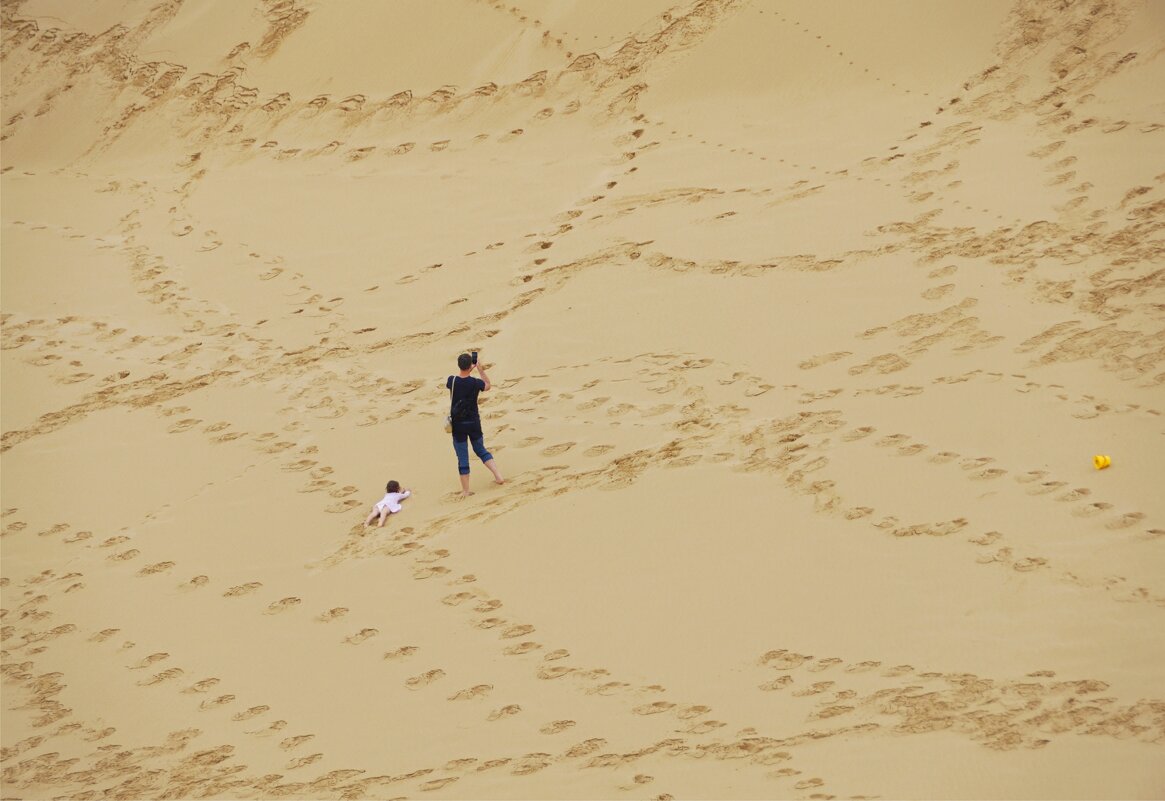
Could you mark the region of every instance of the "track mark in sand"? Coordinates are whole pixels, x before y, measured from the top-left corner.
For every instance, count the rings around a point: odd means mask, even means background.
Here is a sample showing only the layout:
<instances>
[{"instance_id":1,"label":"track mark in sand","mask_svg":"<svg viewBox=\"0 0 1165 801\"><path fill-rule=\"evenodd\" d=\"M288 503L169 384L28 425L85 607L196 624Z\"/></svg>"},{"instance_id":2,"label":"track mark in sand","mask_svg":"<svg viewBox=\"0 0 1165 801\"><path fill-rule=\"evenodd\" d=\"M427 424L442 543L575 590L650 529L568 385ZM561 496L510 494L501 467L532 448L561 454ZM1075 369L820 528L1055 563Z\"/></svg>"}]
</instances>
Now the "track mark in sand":
<instances>
[{"instance_id":1,"label":"track mark in sand","mask_svg":"<svg viewBox=\"0 0 1165 801\"><path fill-rule=\"evenodd\" d=\"M284 750L291 750L315 738L315 735L311 734L305 734L286 738L279 743L279 747Z\"/></svg>"},{"instance_id":2,"label":"track mark in sand","mask_svg":"<svg viewBox=\"0 0 1165 801\"><path fill-rule=\"evenodd\" d=\"M209 583L209 578L204 575L194 576L190 581L178 586L180 590L190 590L199 588Z\"/></svg>"},{"instance_id":3,"label":"track mark in sand","mask_svg":"<svg viewBox=\"0 0 1165 801\"><path fill-rule=\"evenodd\" d=\"M301 603L301 599L296 597L286 597L269 605L263 614L268 615L277 614L288 610L296 606Z\"/></svg>"},{"instance_id":4,"label":"track mark in sand","mask_svg":"<svg viewBox=\"0 0 1165 801\"><path fill-rule=\"evenodd\" d=\"M792 684L794 681L793 677L789 675L784 675L770 681L758 685L758 689L768 692L780 690Z\"/></svg>"},{"instance_id":5,"label":"track mark in sand","mask_svg":"<svg viewBox=\"0 0 1165 801\"><path fill-rule=\"evenodd\" d=\"M252 719L269 711L270 707L266 705L258 705L250 708L242 712L234 714L231 721L240 722Z\"/></svg>"},{"instance_id":6,"label":"track mark in sand","mask_svg":"<svg viewBox=\"0 0 1165 801\"><path fill-rule=\"evenodd\" d=\"M413 580L423 580L436 576L448 574L450 569L439 565L437 566L413 569Z\"/></svg>"},{"instance_id":7,"label":"track mark in sand","mask_svg":"<svg viewBox=\"0 0 1165 801\"><path fill-rule=\"evenodd\" d=\"M601 444L589 448L582 454L587 457L594 457L602 455L614 449L615 445Z\"/></svg>"},{"instance_id":8,"label":"track mark in sand","mask_svg":"<svg viewBox=\"0 0 1165 801\"><path fill-rule=\"evenodd\" d=\"M472 700L483 698L493 690L493 685L489 684L478 684L455 693L447 698L448 701Z\"/></svg>"},{"instance_id":9,"label":"track mark in sand","mask_svg":"<svg viewBox=\"0 0 1165 801\"><path fill-rule=\"evenodd\" d=\"M867 437L876 431L877 429L867 426L857 428L842 435L841 440L848 442L855 441Z\"/></svg>"},{"instance_id":10,"label":"track mark in sand","mask_svg":"<svg viewBox=\"0 0 1165 801\"><path fill-rule=\"evenodd\" d=\"M232 694L226 694L221 696L201 702L199 706L203 710L208 710L231 704L235 701L236 696Z\"/></svg>"},{"instance_id":11,"label":"track mark in sand","mask_svg":"<svg viewBox=\"0 0 1165 801\"><path fill-rule=\"evenodd\" d=\"M837 351L812 357L799 363L798 367L803 370L813 369L822 365L836 361L852 355L852 352L844 351Z\"/></svg>"},{"instance_id":12,"label":"track mark in sand","mask_svg":"<svg viewBox=\"0 0 1165 801\"><path fill-rule=\"evenodd\" d=\"M510 639L524 636L535 631L535 626L527 624L522 624L509 627L502 632L500 637L504 639Z\"/></svg>"},{"instance_id":13,"label":"track mark in sand","mask_svg":"<svg viewBox=\"0 0 1165 801\"><path fill-rule=\"evenodd\" d=\"M326 611L315 618L319 622L329 622L344 616L350 611L346 608L342 607L337 607Z\"/></svg>"},{"instance_id":14,"label":"track mark in sand","mask_svg":"<svg viewBox=\"0 0 1165 801\"><path fill-rule=\"evenodd\" d=\"M407 679L404 683L407 688L411 690L418 690L444 677L446 674L443 669L438 668L430 670Z\"/></svg>"},{"instance_id":15,"label":"track mark in sand","mask_svg":"<svg viewBox=\"0 0 1165 801\"><path fill-rule=\"evenodd\" d=\"M555 456L568 451L575 446L576 442L565 442L544 448L541 452L543 456Z\"/></svg>"},{"instance_id":16,"label":"track mark in sand","mask_svg":"<svg viewBox=\"0 0 1165 801\"><path fill-rule=\"evenodd\" d=\"M385 652L382 659L391 660L401 659L410 656L419 650L417 646L403 646L393 651Z\"/></svg>"},{"instance_id":17,"label":"track mark in sand","mask_svg":"<svg viewBox=\"0 0 1165 801\"><path fill-rule=\"evenodd\" d=\"M138 576L143 576L155 575L159 573L168 571L174 567L175 563L171 561L164 561L143 568L138 572Z\"/></svg>"},{"instance_id":18,"label":"track mark in sand","mask_svg":"<svg viewBox=\"0 0 1165 801\"><path fill-rule=\"evenodd\" d=\"M552 661L568 657L571 654L565 649L554 649L543 656L544 661Z\"/></svg>"},{"instance_id":19,"label":"track mark in sand","mask_svg":"<svg viewBox=\"0 0 1165 801\"><path fill-rule=\"evenodd\" d=\"M107 557L108 560L113 561L127 561L135 558L141 553L136 549L129 549L129 550Z\"/></svg>"},{"instance_id":20,"label":"track mark in sand","mask_svg":"<svg viewBox=\"0 0 1165 801\"><path fill-rule=\"evenodd\" d=\"M432 780L422 783L418 788L421 792L435 791L459 780L459 776L451 776Z\"/></svg>"},{"instance_id":21,"label":"track mark in sand","mask_svg":"<svg viewBox=\"0 0 1165 801\"><path fill-rule=\"evenodd\" d=\"M522 448L528 447L536 444L542 441L543 438L538 436L532 436L524 439L517 443L517 447Z\"/></svg>"},{"instance_id":22,"label":"track mark in sand","mask_svg":"<svg viewBox=\"0 0 1165 801\"><path fill-rule=\"evenodd\" d=\"M143 669L150 666L159 661L162 661L169 658L170 654L163 652L159 652L148 656L139 661L137 664L131 666L127 666L127 669L135 670L138 669Z\"/></svg>"},{"instance_id":23,"label":"track mark in sand","mask_svg":"<svg viewBox=\"0 0 1165 801\"><path fill-rule=\"evenodd\" d=\"M487 720L493 722L503 718L515 715L521 712L521 706L516 704L511 704L493 711L488 715Z\"/></svg>"},{"instance_id":24,"label":"track mark in sand","mask_svg":"<svg viewBox=\"0 0 1165 801\"><path fill-rule=\"evenodd\" d=\"M555 720L543 726L539 729L540 733L547 735L557 734L562 732L577 725L575 721L571 720Z\"/></svg>"},{"instance_id":25,"label":"track mark in sand","mask_svg":"<svg viewBox=\"0 0 1165 801\"><path fill-rule=\"evenodd\" d=\"M323 753L316 753L308 756L294 759L287 763L286 770L293 770L313 764L323 758Z\"/></svg>"},{"instance_id":26,"label":"track mark in sand","mask_svg":"<svg viewBox=\"0 0 1165 801\"><path fill-rule=\"evenodd\" d=\"M644 704L633 708L632 712L639 715L651 715L666 712L672 709L676 706L673 702L658 701L647 704Z\"/></svg>"},{"instance_id":27,"label":"track mark in sand","mask_svg":"<svg viewBox=\"0 0 1165 801\"><path fill-rule=\"evenodd\" d=\"M113 628L101 630L89 638L89 641L98 643L103 642L115 634L119 633L121 629Z\"/></svg>"},{"instance_id":28,"label":"track mark in sand","mask_svg":"<svg viewBox=\"0 0 1165 801\"><path fill-rule=\"evenodd\" d=\"M1132 512L1124 514L1105 525L1107 529L1116 530L1127 528L1135 525L1145 519L1146 515L1140 512Z\"/></svg>"},{"instance_id":29,"label":"track mark in sand","mask_svg":"<svg viewBox=\"0 0 1165 801\"><path fill-rule=\"evenodd\" d=\"M463 591L455 594L448 595L441 599L441 603L451 606L456 606L465 601L470 600L477 596L472 593Z\"/></svg>"},{"instance_id":30,"label":"track mark in sand","mask_svg":"<svg viewBox=\"0 0 1165 801\"><path fill-rule=\"evenodd\" d=\"M222 597L238 597L252 593L262 587L261 582L251 582L233 587L223 592Z\"/></svg>"},{"instance_id":31,"label":"track mark in sand","mask_svg":"<svg viewBox=\"0 0 1165 801\"><path fill-rule=\"evenodd\" d=\"M168 681L179 678L184 675L184 671L179 668L172 668L160 672L153 675L150 679L137 682L137 686L153 686Z\"/></svg>"},{"instance_id":32,"label":"track mark in sand","mask_svg":"<svg viewBox=\"0 0 1165 801\"><path fill-rule=\"evenodd\" d=\"M575 668L563 667L547 667L543 666L538 669L536 673L537 677L542 680L551 680L563 677L571 673L575 672Z\"/></svg>"},{"instance_id":33,"label":"track mark in sand","mask_svg":"<svg viewBox=\"0 0 1165 801\"><path fill-rule=\"evenodd\" d=\"M529 641L526 641L521 643L508 647L503 650L503 654L508 655L520 655L542 648L541 644Z\"/></svg>"},{"instance_id":34,"label":"track mark in sand","mask_svg":"<svg viewBox=\"0 0 1165 801\"><path fill-rule=\"evenodd\" d=\"M343 643L354 645L358 645L379 634L378 630L374 628L365 628L354 634L344 638Z\"/></svg>"}]
</instances>

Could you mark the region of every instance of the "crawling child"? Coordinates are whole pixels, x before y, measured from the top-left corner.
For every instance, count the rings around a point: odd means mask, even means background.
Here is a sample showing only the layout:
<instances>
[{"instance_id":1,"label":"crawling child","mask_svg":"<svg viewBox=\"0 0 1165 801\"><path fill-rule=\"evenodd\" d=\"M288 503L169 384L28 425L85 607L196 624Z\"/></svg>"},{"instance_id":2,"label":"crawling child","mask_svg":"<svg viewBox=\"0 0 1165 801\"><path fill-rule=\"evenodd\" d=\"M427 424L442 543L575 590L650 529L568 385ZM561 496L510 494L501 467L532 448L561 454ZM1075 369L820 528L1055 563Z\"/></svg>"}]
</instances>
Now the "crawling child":
<instances>
[{"instance_id":1,"label":"crawling child","mask_svg":"<svg viewBox=\"0 0 1165 801\"><path fill-rule=\"evenodd\" d=\"M371 526L373 521L379 517L379 526L383 527L388 514L399 512L402 508L400 502L411 495L411 491L407 489L401 490L399 482L392 480L387 483L385 496L375 504L365 521L365 527Z\"/></svg>"}]
</instances>

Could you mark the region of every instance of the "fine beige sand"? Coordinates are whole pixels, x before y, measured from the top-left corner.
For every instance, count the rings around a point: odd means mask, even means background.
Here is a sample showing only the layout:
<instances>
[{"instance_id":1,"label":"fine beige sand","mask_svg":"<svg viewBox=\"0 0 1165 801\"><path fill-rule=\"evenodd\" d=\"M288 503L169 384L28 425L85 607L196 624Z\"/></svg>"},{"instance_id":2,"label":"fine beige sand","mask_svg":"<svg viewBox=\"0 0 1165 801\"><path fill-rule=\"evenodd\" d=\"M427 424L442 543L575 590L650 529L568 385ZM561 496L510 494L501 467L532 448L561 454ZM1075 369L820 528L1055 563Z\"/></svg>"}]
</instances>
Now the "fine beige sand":
<instances>
[{"instance_id":1,"label":"fine beige sand","mask_svg":"<svg viewBox=\"0 0 1165 801\"><path fill-rule=\"evenodd\" d=\"M1165 798L1165 4L1154 0L705 0L676 5L666 0L3 0L2 122L2 798L31 799L293 798L298 799ZM464 501L444 418L456 355L479 349L494 387L481 398L485 440L507 480L499 487L475 457ZM383 528L361 525L390 478L414 491Z\"/></svg>"}]
</instances>

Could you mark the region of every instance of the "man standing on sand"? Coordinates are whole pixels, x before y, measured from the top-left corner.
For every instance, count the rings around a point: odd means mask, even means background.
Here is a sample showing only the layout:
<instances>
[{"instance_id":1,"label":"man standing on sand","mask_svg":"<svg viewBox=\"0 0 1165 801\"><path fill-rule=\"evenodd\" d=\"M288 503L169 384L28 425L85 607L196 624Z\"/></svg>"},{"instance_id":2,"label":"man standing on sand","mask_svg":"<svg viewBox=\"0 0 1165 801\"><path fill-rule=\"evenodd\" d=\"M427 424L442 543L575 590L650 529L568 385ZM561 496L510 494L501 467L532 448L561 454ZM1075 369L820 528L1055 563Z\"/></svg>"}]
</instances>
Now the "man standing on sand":
<instances>
[{"instance_id":1,"label":"man standing on sand","mask_svg":"<svg viewBox=\"0 0 1165 801\"><path fill-rule=\"evenodd\" d=\"M449 376L446 383L451 395L452 436L454 449L457 455L462 498L473 494L469 489L469 466L468 449L471 444L474 452L494 476L495 484L503 484L504 480L492 456L484 446L478 406L478 393L490 390L491 385L484 368L476 363L476 352L473 357L466 353L459 355L457 362L460 371L457 376ZM471 376L473 366L477 366L480 379Z\"/></svg>"}]
</instances>

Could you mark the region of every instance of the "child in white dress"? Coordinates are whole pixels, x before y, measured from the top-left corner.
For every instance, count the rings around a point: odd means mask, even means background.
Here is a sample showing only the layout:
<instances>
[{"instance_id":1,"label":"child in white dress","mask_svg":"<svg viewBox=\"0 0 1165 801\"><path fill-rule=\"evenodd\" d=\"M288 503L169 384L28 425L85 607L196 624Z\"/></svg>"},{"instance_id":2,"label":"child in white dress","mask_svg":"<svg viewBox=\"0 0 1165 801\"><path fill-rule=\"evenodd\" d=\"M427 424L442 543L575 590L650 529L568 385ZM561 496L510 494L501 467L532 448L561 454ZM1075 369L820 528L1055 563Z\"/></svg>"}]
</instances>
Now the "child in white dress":
<instances>
[{"instance_id":1,"label":"child in white dress","mask_svg":"<svg viewBox=\"0 0 1165 801\"><path fill-rule=\"evenodd\" d=\"M379 517L379 526L383 527L388 514L399 512L402 508L400 502L411 495L411 491L407 489L401 490L399 482L392 480L387 483L385 496L375 504L365 522L366 527L370 526L375 518Z\"/></svg>"}]
</instances>

